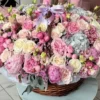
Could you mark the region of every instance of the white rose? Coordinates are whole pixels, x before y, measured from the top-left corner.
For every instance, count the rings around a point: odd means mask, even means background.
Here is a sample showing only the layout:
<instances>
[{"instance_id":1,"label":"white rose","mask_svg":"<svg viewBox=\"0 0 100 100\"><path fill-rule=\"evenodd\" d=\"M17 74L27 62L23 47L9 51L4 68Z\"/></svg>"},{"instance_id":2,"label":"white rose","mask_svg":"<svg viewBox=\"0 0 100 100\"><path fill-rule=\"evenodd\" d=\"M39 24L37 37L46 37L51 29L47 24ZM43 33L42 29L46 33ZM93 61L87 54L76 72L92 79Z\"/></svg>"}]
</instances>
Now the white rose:
<instances>
[{"instance_id":1,"label":"white rose","mask_svg":"<svg viewBox=\"0 0 100 100\"><path fill-rule=\"evenodd\" d=\"M80 61L77 59L71 59L69 62L70 66L73 68L75 73L77 73L81 70L82 66Z\"/></svg>"}]
</instances>

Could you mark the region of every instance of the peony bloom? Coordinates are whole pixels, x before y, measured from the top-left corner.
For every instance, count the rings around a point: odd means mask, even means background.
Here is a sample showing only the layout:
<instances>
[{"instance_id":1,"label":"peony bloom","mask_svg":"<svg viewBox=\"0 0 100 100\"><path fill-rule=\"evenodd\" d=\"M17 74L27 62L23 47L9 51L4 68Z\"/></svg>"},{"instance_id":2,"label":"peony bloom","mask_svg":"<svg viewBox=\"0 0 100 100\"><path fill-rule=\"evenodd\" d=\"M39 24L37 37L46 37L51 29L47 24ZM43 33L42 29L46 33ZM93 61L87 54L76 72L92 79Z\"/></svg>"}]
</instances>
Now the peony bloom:
<instances>
[{"instance_id":1,"label":"peony bloom","mask_svg":"<svg viewBox=\"0 0 100 100\"><path fill-rule=\"evenodd\" d=\"M3 45L5 42L5 38L4 38L0 36L0 55L4 50L5 49Z\"/></svg>"},{"instance_id":2,"label":"peony bloom","mask_svg":"<svg viewBox=\"0 0 100 100\"><path fill-rule=\"evenodd\" d=\"M54 55L51 59L51 63L55 66L62 67L60 68L65 67L66 61L66 57L58 55Z\"/></svg>"},{"instance_id":3,"label":"peony bloom","mask_svg":"<svg viewBox=\"0 0 100 100\"><path fill-rule=\"evenodd\" d=\"M32 55L26 54L25 57L25 61L23 70L24 68L25 72L30 74L39 73L40 71L40 66L38 64L37 60L34 58L30 56Z\"/></svg>"},{"instance_id":4,"label":"peony bloom","mask_svg":"<svg viewBox=\"0 0 100 100\"><path fill-rule=\"evenodd\" d=\"M90 26L85 20L81 19L77 21L77 24L81 30L89 30L90 28Z\"/></svg>"},{"instance_id":5,"label":"peony bloom","mask_svg":"<svg viewBox=\"0 0 100 100\"><path fill-rule=\"evenodd\" d=\"M11 52L7 49L5 49L0 56L0 58L2 62L6 62L11 56Z\"/></svg>"},{"instance_id":6,"label":"peony bloom","mask_svg":"<svg viewBox=\"0 0 100 100\"><path fill-rule=\"evenodd\" d=\"M23 58L24 60L23 55L19 54L16 54L14 55L10 58L9 58L5 64L5 68L6 68L9 74L17 74L22 70L23 60Z\"/></svg>"},{"instance_id":7,"label":"peony bloom","mask_svg":"<svg viewBox=\"0 0 100 100\"><path fill-rule=\"evenodd\" d=\"M75 73L79 73L82 67L82 66L81 62L77 59L72 59L69 61L69 65L73 68Z\"/></svg>"},{"instance_id":8,"label":"peony bloom","mask_svg":"<svg viewBox=\"0 0 100 100\"><path fill-rule=\"evenodd\" d=\"M79 32L79 25L78 27L77 23L73 22L70 22L68 26L68 31L70 34L74 34L78 32Z\"/></svg>"},{"instance_id":9,"label":"peony bloom","mask_svg":"<svg viewBox=\"0 0 100 100\"><path fill-rule=\"evenodd\" d=\"M30 36L31 36L31 32L29 30L23 29L24 30L20 30L18 33L19 38L26 38Z\"/></svg>"},{"instance_id":10,"label":"peony bloom","mask_svg":"<svg viewBox=\"0 0 100 100\"><path fill-rule=\"evenodd\" d=\"M72 73L69 69L65 68L61 68L60 70L61 74L61 80L63 84L67 84L71 83L72 79Z\"/></svg>"},{"instance_id":11,"label":"peony bloom","mask_svg":"<svg viewBox=\"0 0 100 100\"><path fill-rule=\"evenodd\" d=\"M23 22L23 27L22 25L23 29L32 30L33 26L33 22L31 20L27 20Z\"/></svg>"},{"instance_id":12,"label":"peony bloom","mask_svg":"<svg viewBox=\"0 0 100 100\"><path fill-rule=\"evenodd\" d=\"M64 41L59 38L57 38L53 40L51 44L51 46L53 50L54 54L58 54L64 56L62 55L66 55L67 47L67 46L64 42Z\"/></svg>"},{"instance_id":13,"label":"peony bloom","mask_svg":"<svg viewBox=\"0 0 100 100\"><path fill-rule=\"evenodd\" d=\"M55 66L50 66L48 70L48 74L50 82L53 83L59 83L61 80L61 75L60 68Z\"/></svg>"}]
</instances>

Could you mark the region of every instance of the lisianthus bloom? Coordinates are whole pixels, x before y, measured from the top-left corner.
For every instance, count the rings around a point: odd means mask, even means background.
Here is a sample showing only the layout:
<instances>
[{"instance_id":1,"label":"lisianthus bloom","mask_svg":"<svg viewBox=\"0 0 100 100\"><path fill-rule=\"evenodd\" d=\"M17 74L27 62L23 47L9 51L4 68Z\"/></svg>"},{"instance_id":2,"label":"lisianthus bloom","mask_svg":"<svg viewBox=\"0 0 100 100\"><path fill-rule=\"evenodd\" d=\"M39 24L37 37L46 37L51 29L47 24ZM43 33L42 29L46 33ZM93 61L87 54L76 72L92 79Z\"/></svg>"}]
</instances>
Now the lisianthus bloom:
<instances>
[{"instance_id":1,"label":"lisianthus bloom","mask_svg":"<svg viewBox=\"0 0 100 100\"><path fill-rule=\"evenodd\" d=\"M79 32L79 25L78 27L77 23L73 22L70 22L68 25L68 31L70 34L74 34L78 32Z\"/></svg>"},{"instance_id":2,"label":"lisianthus bloom","mask_svg":"<svg viewBox=\"0 0 100 100\"><path fill-rule=\"evenodd\" d=\"M67 84L71 83L72 79L72 73L69 69L65 68L61 68L60 70L61 74L61 81L63 84Z\"/></svg>"},{"instance_id":3,"label":"lisianthus bloom","mask_svg":"<svg viewBox=\"0 0 100 100\"><path fill-rule=\"evenodd\" d=\"M11 52L7 49L5 49L0 56L0 58L2 62L6 62L11 56Z\"/></svg>"},{"instance_id":4,"label":"lisianthus bloom","mask_svg":"<svg viewBox=\"0 0 100 100\"><path fill-rule=\"evenodd\" d=\"M64 41L59 38L57 38L53 40L51 44L51 46L53 50L54 54L58 54L64 56L62 55L66 55L67 47L67 46L64 42Z\"/></svg>"},{"instance_id":5,"label":"lisianthus bloom","mask_svg":"<svg viewBox=\"0 0 100 100\"><path fill-rule=\"evenodd\" d=\"M82 67L82 66L81 62L77 59L71 59L69 62L69 64L73 69L75 73L79 73Z\"/></svg>"},{"instance_id":6,"label":"lisianthus bloom","mask_svg":"<svg viewBox=\"0 0 100 100\"><path fill-rule=\"evenodd\" d=\"M18 34L19 38L26 38L31 36L31 32L29 30L23 29L19 31Z\"/></svg>"},{"instance_id":7,"label":"lisianthus bloom","mask_svg":"<svg viewBox=\"0 0 100 100\"><path fill-rule=\"evenodd\" d=\"M40 67L36 59L30 55L28 54L26 54L25 57L24 68L22 68L26 71L25 72L30 74L39 73L40 71Z\"/></svg>"},{"instance_id":8,"label":"lisianthus bloom","mask_svg":"<svg viewBox=\"0 0 100 100\"><path fill-rule=\"evenodd\" d=\"M32 30L33 26L33 22L30 20L25 20L22 27L24 28L22 29Z\"/></svg>"},{"instance_id":9,"label":"lisianthus bloom","mask_svg":"<svg viewBox=\"0 0 100 100\"><path fill-rule=\"evenodd\" d=\"M16 54L14 55L7 60L5 64L5 68L7 69L8 73L13 74L17 74L22 70L22 66L24 62L23 63L24 56L20 54Z\"/></svg>"},{"instance_id":10,"label":"lisianthus bloom","mask_svg":"<svg viewBox=\"0 0 100 100\"><path fill-rule=\"evenodd\" d=\"M51 59L51 63L55 66L62 67L60 68L65 67L66 61L66 57L58 55L54 55Z\"/></svg>"},{"instance_id":11,"label":"lisianthus bloom","mask_svg":"<svg viewBox=\"0 0 100 100\"><path fill-rule=\"evenodd\" d=\"M81 19L77 21L77 23L80 29L83 30L89 30L90 28L90 26L85 20Z\"/></svg>"},{"instance_id":12,"label":"lisianthus bloom","mask_svg":"<svg viewBox=\"0 0 100 100\"><path fill-rule=\"evenodd\" d=\"M56 66L51 65L50 67L49 65L48 73L49 79L51 83L59 83L61 80L61 75L60 68Z\"/></svg>"}]
</instances>

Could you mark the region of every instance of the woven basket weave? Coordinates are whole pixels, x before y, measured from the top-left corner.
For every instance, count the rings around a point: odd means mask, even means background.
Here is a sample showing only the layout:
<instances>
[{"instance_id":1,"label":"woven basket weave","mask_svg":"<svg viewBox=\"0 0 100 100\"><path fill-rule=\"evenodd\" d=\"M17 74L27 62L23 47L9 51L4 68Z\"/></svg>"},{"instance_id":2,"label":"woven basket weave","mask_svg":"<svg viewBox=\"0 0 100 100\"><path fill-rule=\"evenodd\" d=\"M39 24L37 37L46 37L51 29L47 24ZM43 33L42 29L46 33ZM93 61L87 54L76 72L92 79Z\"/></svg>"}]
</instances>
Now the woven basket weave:
<instances>
[{"instance_id":1,"label":"woven basket weave","mask_svg":"<svg viewBox=\"0 0 100 100\"><path fill-rule=\"evenodd\" d=\"M61 85L56 85L50 84L48 87L47 91L42 91L38 89L35 89L32 91L38 93L42 95L53 96L62 96L66 95L75 90L82 84L84 80L82 79L76 83L71 84L67 85L63 85L59 86Z\"/></svg>"}]
</instances>

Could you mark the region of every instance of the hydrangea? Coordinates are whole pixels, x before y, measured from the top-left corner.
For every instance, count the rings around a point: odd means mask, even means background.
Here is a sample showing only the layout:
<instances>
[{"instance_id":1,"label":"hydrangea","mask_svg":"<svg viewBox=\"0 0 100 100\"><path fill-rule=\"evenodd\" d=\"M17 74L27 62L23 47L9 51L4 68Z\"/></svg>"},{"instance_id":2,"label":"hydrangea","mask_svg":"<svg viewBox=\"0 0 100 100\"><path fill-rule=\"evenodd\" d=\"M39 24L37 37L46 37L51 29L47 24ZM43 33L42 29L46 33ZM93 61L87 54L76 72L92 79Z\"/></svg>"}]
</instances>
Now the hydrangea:
<instances>
[{"instance_id":1,"label":"hydrangea","mask_svg":"<svg viewBox=\"0 0 100 100\"><path fill-rule=\"evenodd\" d=\"M64 38L64 40L66 43L71 45L74 49L76 54L77 54L81 51L86 50L89 46L89 41L86 35L81 32L78 33L73 35L73 36L66 40Z\"/></svg>"},{"instance_id":2,"label":"hydrangea","mask_svg":"<svg viewBox=\"0 0 100 100\"><path fill-rule=\"evenodd\" d=\"M70 10L71 13L75 13L81 15L79 16L83 15L85 15L83 16L87 15L87 12L83 9L79 7L72 7L74 8Z\"/></svg>"}]
</instances>

